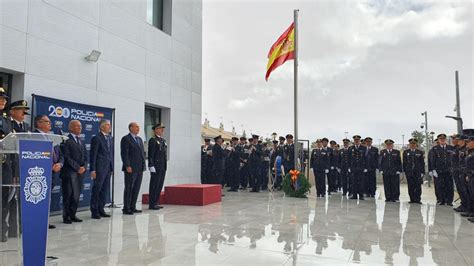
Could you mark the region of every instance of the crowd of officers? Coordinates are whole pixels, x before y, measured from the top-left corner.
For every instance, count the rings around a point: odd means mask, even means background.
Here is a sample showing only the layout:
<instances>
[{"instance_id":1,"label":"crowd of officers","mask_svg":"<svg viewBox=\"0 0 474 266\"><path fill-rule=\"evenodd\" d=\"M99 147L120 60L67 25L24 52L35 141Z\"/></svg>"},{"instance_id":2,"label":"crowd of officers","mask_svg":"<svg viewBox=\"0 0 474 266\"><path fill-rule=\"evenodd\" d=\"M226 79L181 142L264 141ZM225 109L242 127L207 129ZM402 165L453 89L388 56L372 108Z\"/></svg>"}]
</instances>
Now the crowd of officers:
<instances>
[{"instance_id":1,"label":"crowd of officers","mask_svg":"<svg viewBox=\"0 0 474 266\"><path fill-rule=\"evenodd\" d=\"M333 193L341 193L351 199L375 198L377 171L383 176L385 202L398 202L400 195L400 180L403 172L407 181L410 203L421 204L422 185L429 175L433 181L438 205L453 206L454 194L454 183L460 198L460 205L453 209L474 223L474 130L466 129L461 134L451 136L453 145L447 145L447 134L439 134L427 157L419 147L417 139L411 138L408 142L408 147L401 151L394 148L394 141L390 139L384 140L385 148L381 150L372 146L372 138L368 137L364 139L358 135L353 136L353 141L343 138L342 147L335 141L324 138L316 140L315 147L308 156L309 166L313 171L317 197L324 197ZM228 191L233 192L250 188L252 193L267 190L281 189L282 179L289 171L295 168L293 135L289 134L272 142L272 147L260 140L258 135L253 135L250 139L233 137L230 143L225 144L221 136L214 137L214 145L208 137L201 147L201 183L206 184L221 184L230 187ZM302 162L302 168L307 166ZM424 161L428 162L427 168Z\"/></svg>"}]
</instances>

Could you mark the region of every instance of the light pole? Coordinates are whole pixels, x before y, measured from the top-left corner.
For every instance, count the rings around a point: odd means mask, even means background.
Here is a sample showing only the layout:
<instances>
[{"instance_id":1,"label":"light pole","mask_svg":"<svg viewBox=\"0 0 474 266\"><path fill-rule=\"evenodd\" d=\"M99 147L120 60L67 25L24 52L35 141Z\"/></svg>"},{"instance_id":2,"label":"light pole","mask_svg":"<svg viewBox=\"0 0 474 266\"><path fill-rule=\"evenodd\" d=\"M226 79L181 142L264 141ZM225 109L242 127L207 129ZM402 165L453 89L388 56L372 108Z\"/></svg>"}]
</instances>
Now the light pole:
<instances>
[{"instance_id":1,"label":"light pole","mask_svg":"<svg viewBox=\"0 0 474 266\"><path fill-rule=\"evenodd\" d=\"M273 132L271 136L272 136L274 142L276 140L277 134L276 132Z\"/></svg>"},{"instance_id":2,"label":"light pole","mask_svg":"<svg viewBox=\"0 0 474 266\"><path fill-rule=\"evenodd\" d=\"M405 136L406 135L402 134L402 150L405 144L404 138Z\"/></svg>"},{"instance_id":3,"label":"light pole","mask_svg":"<svg viewBox=\"0 0 474 266\"><path fill-rule=\"evenodd\" d=\"M461 116L460 103L460 99L459 82L459 78L458 71L455 71L455 83L456 103L455 109L456 113L456 116L444 116L447 118L451 118L457 121L457 132L458 134L462 134L463 125L463 121Z\"/></svg>"},{"instance_id":4,"label":"light pole","mask_svg":"<svg viewBox=\"0 0 474 266\"><path fill-rule=\"evenodd\" d=\"M422 130L424 127L425 131L425 142L426 140L425 149L425 168L427 168L428 164L428 159L429 161L428 155L430 148L430 143L428 133L428 116L427 111L424 112L420 114L425 117L425 121L421 126ZM431 184L431 180L432 179L428 178L428 185L430 188Z\"/></svg>"},{"instance_id":5,"label":"light pole","mask_svg":"<svg viewBox=\"0 0 474 266\"><path fill-rule=\"evenodd\" d=\"M346 140L348 137L348 133L350 133L346 131L347 132L344 132Z\"/></svg>"}]
</instances>

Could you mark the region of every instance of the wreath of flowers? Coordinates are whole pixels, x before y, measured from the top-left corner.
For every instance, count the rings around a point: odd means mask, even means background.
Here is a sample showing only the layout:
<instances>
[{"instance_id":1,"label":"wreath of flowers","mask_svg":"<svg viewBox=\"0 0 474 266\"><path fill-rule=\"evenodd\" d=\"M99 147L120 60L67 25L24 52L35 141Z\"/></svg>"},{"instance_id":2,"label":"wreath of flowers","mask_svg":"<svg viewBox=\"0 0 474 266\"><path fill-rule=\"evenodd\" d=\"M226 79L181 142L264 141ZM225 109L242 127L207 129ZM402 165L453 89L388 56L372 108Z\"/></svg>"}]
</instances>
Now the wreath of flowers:
<instances>
[{"instance_id":1,"label":"wreath of flowers","mask_svg":"<svg viewBox=\"0 0 474 266\"><path fill-rule=\"evenodd\" d=\"M286 174L282 184L283 190L285 194L291 197L306 198L307 194L309 191L311 187L311 185L305 175L297 170L290 170L288 174Z\"/></svg>"}]
</instances>

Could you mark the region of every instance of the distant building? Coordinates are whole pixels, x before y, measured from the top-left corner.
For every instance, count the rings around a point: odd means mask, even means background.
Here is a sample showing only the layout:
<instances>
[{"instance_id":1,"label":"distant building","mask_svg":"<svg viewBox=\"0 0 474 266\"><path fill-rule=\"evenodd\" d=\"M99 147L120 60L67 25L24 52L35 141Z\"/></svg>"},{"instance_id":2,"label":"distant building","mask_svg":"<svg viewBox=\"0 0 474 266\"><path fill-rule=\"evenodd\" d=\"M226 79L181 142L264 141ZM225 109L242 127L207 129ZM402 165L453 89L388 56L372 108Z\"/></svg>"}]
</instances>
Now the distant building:
<instances>
[{"instance_id":1,"label":"distant building","mask_svg":"<svg viewBox=\"0 0 474 266\"><path fill-rule=\"evenodd\" d=\"M223 123L220 123L219 128L211 127L210 124L209 120L206 118L204 122L201 127L201 142L204 143L204 139L207 138L213 139L215 137L219 135L221 135L224 140L224 142L230 142L232 137L236 137L240 138L241 135L238 135L236 132L235 127L232 127L232 131L226 131L225 132ZM245 135L245 131L244 130L243 135Z\"/></svg>"}]
</instances>

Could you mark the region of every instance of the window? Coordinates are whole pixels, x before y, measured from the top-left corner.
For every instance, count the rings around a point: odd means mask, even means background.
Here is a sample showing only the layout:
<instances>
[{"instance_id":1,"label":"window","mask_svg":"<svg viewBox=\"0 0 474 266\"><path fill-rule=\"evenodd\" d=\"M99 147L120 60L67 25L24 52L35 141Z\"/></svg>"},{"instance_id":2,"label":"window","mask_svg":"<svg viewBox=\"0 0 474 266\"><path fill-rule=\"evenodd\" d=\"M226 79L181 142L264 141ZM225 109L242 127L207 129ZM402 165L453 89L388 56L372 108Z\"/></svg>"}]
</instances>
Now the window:
<instances>
[{"instance_id":1,"label":"window","mask_svg":"<svg viewBox=\"0 0 474 266\"><path fill-rule=\"evenodd\" d=\"M155 27L168 34L171 35L171 0L147 0L147 22Z\"/></svg>"},{"instance_id":2,"label":"window","mask_svg":"<svg viewBox=\"0 0 474 266\"><path fill-rule=\"evenodd\" d=\"M0 72L0 87L1 87L7 92L8 96L11 96L12 77L12 75L7 73L6 73Z\"/></svg>"},{"instance_id":3,"label":"window","mask_svg":"<svg viewBox=\"0 0 474 266\"><path fill-rule=\"evenodd\" d=\"M146 139L147 142L154 134L152 127L157 124L162 122L161 121L161 109L159 108L149 106L145 106L145 126L144 131Z\"/></svg>"}]
</instances>

